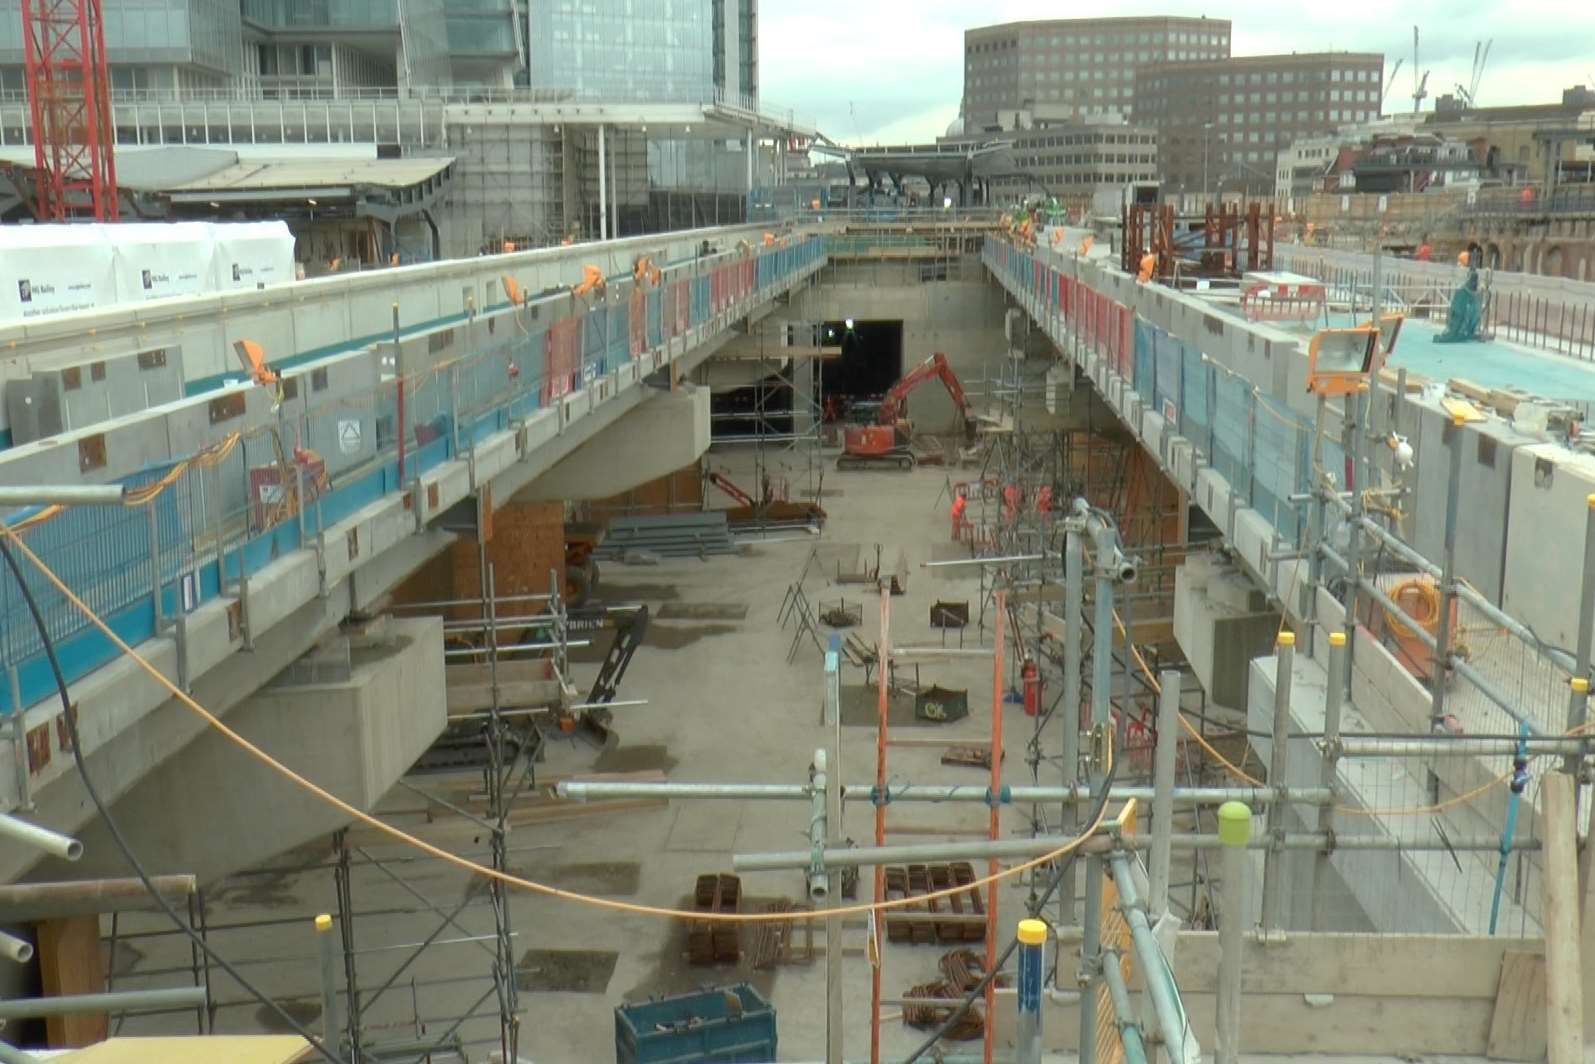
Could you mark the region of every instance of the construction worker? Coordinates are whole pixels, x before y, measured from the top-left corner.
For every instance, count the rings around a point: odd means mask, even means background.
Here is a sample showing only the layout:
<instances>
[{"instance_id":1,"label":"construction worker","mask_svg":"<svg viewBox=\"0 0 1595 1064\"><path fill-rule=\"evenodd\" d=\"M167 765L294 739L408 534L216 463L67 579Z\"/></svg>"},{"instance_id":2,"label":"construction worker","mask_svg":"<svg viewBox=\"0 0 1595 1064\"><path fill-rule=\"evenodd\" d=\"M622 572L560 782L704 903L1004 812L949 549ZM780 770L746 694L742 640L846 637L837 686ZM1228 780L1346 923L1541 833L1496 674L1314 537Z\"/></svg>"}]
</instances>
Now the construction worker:
<instances>
[{"instance_id":1,"label":"construction worker","mask_svg":"<svg viewBox=\"0 0 1595 1064\"><path fill-rule=\"evenodd\" d=\"M967 507L967 495L961 494L955 494L951 508L951 534L954 541L961 541L965 523L965 515Z\"/></svg>"}]
</instances>

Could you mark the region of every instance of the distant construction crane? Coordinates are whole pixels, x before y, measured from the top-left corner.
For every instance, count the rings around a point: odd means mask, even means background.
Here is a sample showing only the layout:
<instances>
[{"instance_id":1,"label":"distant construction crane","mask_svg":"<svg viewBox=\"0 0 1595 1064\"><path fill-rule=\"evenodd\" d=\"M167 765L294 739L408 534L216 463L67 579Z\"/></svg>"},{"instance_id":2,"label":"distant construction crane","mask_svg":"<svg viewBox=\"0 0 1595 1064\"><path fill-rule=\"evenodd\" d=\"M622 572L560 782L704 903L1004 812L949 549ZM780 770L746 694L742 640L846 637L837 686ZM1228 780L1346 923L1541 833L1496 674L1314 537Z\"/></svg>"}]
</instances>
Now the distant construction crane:
<instances>
[{"instance_id":1,"label":"distant construction crane","mask_svg":"<svg viewBox=\"0 0 1595 1064\"><path fill-rule=\"evenodd\" d=\"M114 127L111 116L101 0L21 0L25 74L35 150L36 180L34 213L41 222L93 217L97 221L118 221L119 214L114 155Z\"/></svg>"},{"instance_id":2,"label":"distant construction crane","mask_svg":"<svg viewBox=\"0 0 1595 1064\"><path fill-rule=\"evenodd\" d=\"M1428 96L1426 89L1429 72L1425 71L1419 77L1419 30L1416 24L1413 28L1413 46L1414 64L1413 73L1414 89L1412 97L1413 101L1413 113L1417 114L1420 110L1422 101Z\"/></svg>"},{"instance_id":3,"label":"distant construction crane","mask_svg":"<svg viewBox=\"0 0 1595 1064\"><path fill-rule=\"evenodd\" d=\"M1404 57L1398 57L1388 77L1385 81L1380 100L1380 114L1384 114L1384 105L1404 62Z\"/></svg>"},{"instance_id":4,"label":"distant construction crane","mask_svg":"<svg viewBox=\"0 0 1595 1064\"><path fill-rule=\"evenodd\" d=\"M1476 42L1469 83L1465 86L1459 83L1456 86L1457 93L1467 108L1476 107L1477 92L1493 41L1493 38L1486 42Z\"/></svg>"}]
</instances>

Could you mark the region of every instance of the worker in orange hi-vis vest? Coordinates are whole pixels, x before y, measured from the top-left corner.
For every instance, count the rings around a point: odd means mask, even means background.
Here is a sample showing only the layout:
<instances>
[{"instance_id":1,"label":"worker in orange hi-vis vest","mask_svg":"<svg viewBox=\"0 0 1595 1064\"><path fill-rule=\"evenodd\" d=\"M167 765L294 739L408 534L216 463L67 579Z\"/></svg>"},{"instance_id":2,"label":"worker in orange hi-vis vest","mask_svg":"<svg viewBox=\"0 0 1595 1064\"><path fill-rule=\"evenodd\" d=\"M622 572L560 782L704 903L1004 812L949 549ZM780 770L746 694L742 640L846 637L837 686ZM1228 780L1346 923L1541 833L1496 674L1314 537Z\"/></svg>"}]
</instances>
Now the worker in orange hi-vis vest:
<instances>
[{"instance_id":1,"label":"worker in orange hi-vis vest","mask_svg":"<svg viewBox=\"0 0 1595 1064\"><path fill-rule=\"evenodd\" d=\"M966 496L959 494L954 497L951 508L951 524L952 540L960 541L964 525L967 502Z\"/></svg>"},{"instance_id":2,"label":"worker in orange hi-vis vest","mask_svg":"<svg viewBox=\"0 0 1595 1064\"><path fill-rule=\"evenodd\" d=\"M1148 252L1139 259L1139 269L1136 280L1144 284L1150 280L1156 268L1157 258L1154 253Z\"/></svg>"}]
</instances>

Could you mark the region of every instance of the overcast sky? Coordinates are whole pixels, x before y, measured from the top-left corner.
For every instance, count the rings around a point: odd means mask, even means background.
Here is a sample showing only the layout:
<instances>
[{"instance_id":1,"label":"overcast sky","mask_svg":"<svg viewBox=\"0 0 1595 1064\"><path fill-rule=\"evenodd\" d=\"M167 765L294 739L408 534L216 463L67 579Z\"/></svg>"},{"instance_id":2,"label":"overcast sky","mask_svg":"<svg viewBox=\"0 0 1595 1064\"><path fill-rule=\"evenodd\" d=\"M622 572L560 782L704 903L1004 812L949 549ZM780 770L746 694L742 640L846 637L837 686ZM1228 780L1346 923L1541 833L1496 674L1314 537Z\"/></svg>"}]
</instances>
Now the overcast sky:
<instances>
[{"instance_id":1,"label":"overcast sky","mask_svg":"<svg viewBox=\"0 0 1595 1064\"><path fill-rule=\"evenodd\" d=\"M1410 109L1413 24L1421 29L1420 69L1431 71L1425 110L1432 109L1434 97L1468 81L1476 41L1495 39L1478 93L1481 105L1558 102L1563 88L1581 83L1595 87L1595 4L1587 0L1348 0L1310 5L1296 0L1240 0L1225 5L1179 0L1068 0L901 0L897 4L860 0L760 0L761 96L770 106L789 108L816 121L821 131L843 144L925 141L940 135L957 115L962 88L962 33L968 27L1021 19L1161 14L1228 18L1232 23L1232 55L1335 49L1383 52L1387 78L1397 58L1406 58L1387 99L1386 112Z\"/></svg>"}]
</instances>

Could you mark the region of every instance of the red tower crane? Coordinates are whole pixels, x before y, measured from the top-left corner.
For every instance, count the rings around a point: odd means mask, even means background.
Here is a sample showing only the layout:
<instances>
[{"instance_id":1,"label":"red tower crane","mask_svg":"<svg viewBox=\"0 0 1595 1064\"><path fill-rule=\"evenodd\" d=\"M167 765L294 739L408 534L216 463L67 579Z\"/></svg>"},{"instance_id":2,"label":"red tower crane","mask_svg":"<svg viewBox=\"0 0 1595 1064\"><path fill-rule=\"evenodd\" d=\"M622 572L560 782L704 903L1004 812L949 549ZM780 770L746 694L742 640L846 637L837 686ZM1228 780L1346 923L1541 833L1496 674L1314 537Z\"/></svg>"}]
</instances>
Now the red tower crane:
<instances>
[{"instance_id":1,"label":"red tower crane","mask_svg":"<svg viewBox=\"0 0 1595 1064\"><path fill-rule=\"evenodd\" d=\"M90 216L97 221L117 221L119 212L113 147L114 129L111 115L101 0L21 0L25 72L30 104L37 174L35 214L40 221L63 221Z\"/></svg>"}]
</instances>

